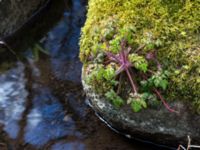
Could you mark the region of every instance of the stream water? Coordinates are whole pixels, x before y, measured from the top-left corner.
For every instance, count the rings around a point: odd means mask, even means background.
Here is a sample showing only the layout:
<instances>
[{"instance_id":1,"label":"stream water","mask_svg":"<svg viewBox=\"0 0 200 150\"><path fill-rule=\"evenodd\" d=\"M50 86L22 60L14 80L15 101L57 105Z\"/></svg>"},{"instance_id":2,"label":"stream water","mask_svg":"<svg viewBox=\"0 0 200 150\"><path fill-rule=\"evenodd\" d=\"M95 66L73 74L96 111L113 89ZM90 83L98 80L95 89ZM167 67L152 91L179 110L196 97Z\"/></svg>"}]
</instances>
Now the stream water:
<instances>
[{"instance_id":1,"label":"stream water","mask_svg":"<svg viewBox=\"0 0 200 150\"><path fill-rule=\"evenodd\" d=\"M91 150L140 150L163 149L134 140L128 139L114 132L109 128L96 116L94 111L87 105L87 99L82 89L81 80L81 64L78 57L79 53L79 48L78 44L80 36L80 30L84 23L85 19L87 2L84 0L73 0L71 3L66 0L51 2L40 16L35 17L32 22L23 27L23 32L21 31L11 38L7 38L8 43L12 49L16 51L17 56L11 52L7 50L1 53L0 60L0 122L0 150Z\"/></svg>"}]
</instances>

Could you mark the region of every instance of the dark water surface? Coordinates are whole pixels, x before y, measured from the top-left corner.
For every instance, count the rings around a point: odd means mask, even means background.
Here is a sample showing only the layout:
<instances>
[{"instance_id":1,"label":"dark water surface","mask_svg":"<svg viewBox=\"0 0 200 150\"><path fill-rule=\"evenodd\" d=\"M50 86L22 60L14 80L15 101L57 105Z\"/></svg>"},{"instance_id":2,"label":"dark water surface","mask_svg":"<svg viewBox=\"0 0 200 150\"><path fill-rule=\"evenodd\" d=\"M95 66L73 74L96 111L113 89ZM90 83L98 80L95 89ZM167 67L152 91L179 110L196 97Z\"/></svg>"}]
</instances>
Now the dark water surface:
<instances>
[{"instance_id":1,"label":"dark water surface","mask_svg":"<svg viewBox=\"0 0 200 150\"><path fill-rule=\"evenodd\" d=\"M80 28L84 25L87 1L83 0L74 0L71 2L61 0L50 4L45 11L40 16L35 18L36 22L30 23L23 28L23 34L20 30L20 36L13 35L14 38L9 38L8 42L14 50L23 55L23 57L18 58L9 51L2 53L0 57L0 110L0 150L140 150L163 149L132 140L126 138L114 132L110 129L102 122L98 118L87 104L87 100L82 89L81 80L81 64L78 57L79 53L79 48L78 44L80 36ZM40 52L41 48L46 53Z\"/></svg>"}]
</instances>

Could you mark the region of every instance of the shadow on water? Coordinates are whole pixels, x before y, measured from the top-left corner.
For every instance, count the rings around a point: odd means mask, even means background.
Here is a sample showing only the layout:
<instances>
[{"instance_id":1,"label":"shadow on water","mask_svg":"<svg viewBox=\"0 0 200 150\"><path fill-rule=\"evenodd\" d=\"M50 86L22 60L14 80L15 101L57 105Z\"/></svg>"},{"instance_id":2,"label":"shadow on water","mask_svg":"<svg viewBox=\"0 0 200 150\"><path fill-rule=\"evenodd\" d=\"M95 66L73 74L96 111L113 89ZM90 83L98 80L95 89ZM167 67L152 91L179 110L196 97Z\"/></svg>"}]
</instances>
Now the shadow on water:
<instances>
[{"instance_id":1,"label":"shadow on water","mask_svg":"<svg viewBox=\"0 0 200 150\"><path fill-rule=\"evenodd\" d=\"M83 0L72 0L74 1L61 0L63 1L51 2L40 16L36 16L35 21L31 22L24 26L23 32L19 31L11 38L6 38L6 40L11 46L14 49L21 52L25 58L23 61L16 60L11 63L11 67L7 67L7 71L1 71L0 76L0 122L1 126L0 133L0 150L73 150L83 150L87 149L91 150L95 149L100 150L141 150L162 149L164 148L154 147L134 140L130 140L113 132L102 122L98 118L85 102L85 95L82 89L81 82L81 69L82 65L79 60L78 56L79 52L79 48L78 44L80 35L80 28L84 25L87 1ZM39 52L35 53L35 45L46 52L47 54ZM2 61L7 62L7 58L4 58L1 53ZM11 58L16 57L12 54ZM3 52L6 54L10 52Z\"/></svg>"}]
</instances>

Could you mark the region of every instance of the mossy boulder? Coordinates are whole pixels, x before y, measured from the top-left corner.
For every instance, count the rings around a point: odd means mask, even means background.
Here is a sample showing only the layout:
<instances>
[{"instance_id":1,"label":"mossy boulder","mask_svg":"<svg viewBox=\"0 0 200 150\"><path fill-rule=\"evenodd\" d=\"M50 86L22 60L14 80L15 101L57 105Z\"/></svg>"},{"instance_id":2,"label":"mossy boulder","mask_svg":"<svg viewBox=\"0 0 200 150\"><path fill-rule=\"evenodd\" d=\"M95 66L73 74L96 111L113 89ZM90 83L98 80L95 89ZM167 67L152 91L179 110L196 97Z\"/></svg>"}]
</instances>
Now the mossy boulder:
<instances>
[{"instance_id":1,"label":"mossy boulder","mask_svg":"<svg viewBox=\"0 0 200 150\"><path fill-rule=\"evenodd\" d=\"M195 142L199 144L200 134L200 128L196 125L200 123L200 88L200 0L98 0L90 0L86 23L82 30L80 42L80 58L83 63L82 79L84 88L93 108L109 123L114 127L130 135L164 144L176 143L175 144L187 142L187 136L190 135Z\"/></svg>"}]
</instances>

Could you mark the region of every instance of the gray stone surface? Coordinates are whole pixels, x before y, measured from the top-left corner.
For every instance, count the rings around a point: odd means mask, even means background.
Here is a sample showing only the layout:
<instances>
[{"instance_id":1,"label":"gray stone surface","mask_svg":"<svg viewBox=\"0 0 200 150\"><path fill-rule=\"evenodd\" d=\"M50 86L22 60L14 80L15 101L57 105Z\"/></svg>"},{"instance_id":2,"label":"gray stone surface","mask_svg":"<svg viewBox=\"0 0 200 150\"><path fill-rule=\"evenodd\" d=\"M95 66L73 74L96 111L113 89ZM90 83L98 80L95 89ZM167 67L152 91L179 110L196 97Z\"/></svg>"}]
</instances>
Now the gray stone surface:
<instances>
[{"instance_id":1,"label":"gray stone surface","mask_svg":"<svg viewBox=\"0 0 200 150\"><path fill-rule=\"evenodd\" d=\"M6 36L6 35L10 34L26 22L31 15L39 9L46 0L0 0L0 37Z\"/></svg>"},{"instance_id":2,"label":"gray stone surface","mask_svg":"<svg viewBox=\"0 0 200 150\"><path fill-rule=\"evenodd\" d=\"M138 113L134 113L127 107L117 109L112 105L103 97L95 93L90 86L84 82L85 76L82 72L82 81L85 92L90 101L91 105L96 112L111 126L124 134L134 138L138 138L146 140L160 144L175 146L179 144L179 143L186 144L188 134L191 138L193 143L200 144L200 115L193 114L188 108L188 106L179 101L174 102L169 104L177 109L179 112L179 114L169 112L162 104L156 108L149 108L142 111Z\"/></svg>"}]
</instances>

